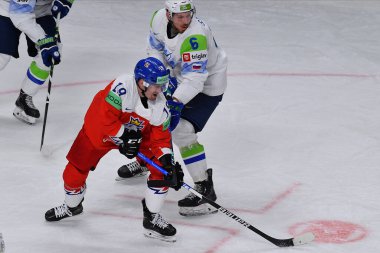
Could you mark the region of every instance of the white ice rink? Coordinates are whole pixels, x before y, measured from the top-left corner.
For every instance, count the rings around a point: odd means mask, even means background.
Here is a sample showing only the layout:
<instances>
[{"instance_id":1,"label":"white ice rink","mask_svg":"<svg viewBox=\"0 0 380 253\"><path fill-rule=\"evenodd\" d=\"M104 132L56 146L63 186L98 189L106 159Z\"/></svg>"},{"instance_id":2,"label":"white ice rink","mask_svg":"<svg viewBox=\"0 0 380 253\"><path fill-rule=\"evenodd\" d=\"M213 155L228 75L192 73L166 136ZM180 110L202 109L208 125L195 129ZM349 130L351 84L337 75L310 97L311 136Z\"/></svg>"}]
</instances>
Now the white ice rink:
<instances>
[{"instance_id":1,"label":"white ice rink","mask_svg":"<svg viewBox=\"0 0 380 253\"><path fill-rule=\"evenodd\" d=\"M147 239L142 235L142 209L140 201L144 194L145 182L142 178L123 183L114 181L117 170L127 160L115 150L103 158L95 172L90 173L83 215L53 223L44 222L45 211L62 203L64 196L61 174L66 164L66 155L83 121L83 116L94 95L112 79L121 74L132 71L136 61L145 56L145 42L152 12L162 7L164 0L76 0L68 17L61 21L60 26L63 43L63 62L55 68L45 141L45 156L39 150L42 127L42 119L34 126L23 124L11 115L20 85L30 61L26 53L24 38L20 48L21 59L13 59L0 76L0 231L4 236L7 253L89 253L100 252L121 253L132 252L163 253L180 252L189 253L274 252L299 253L379 253L380 231L380 1L376 0L272 0L195 0L198 16L204 19L213 29L217 42L229 55L228 89L221 104L200 136L200 142L205 145L209 166L214 169L214 181L219 203L264 232L276 238L289 238L307 231L315 232L316 240L312 244L290 248L279 248L222 214L192 218L181 217L178 213L176 201L187 194L187 190L171 191L162 214L178 229L177 242L173 244ZM34 100L43 115L46 96L46 84Z\"/></svg>"}]
</instances>

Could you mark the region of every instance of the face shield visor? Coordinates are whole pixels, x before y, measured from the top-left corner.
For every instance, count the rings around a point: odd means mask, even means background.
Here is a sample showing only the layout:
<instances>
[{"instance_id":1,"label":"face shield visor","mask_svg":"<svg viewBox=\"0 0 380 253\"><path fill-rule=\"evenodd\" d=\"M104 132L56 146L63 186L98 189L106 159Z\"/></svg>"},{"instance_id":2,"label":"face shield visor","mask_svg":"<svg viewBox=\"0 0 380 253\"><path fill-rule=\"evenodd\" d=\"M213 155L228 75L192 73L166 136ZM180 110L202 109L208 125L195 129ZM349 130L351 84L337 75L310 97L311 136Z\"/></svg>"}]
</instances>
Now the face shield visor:
<instances>
[{"instance_id":1,"label":"face shield visor","mask_svg":"<svg viewBox=\"0 0 380 253\"><path fill-rule=\"evenodd\" d=\"M161 91L164 92L168 89L169 81L169 74L168 74L164 76L158 76L156 80L157 81L151 82L145 82L147 81L143 80L143 86L147 88L152 85L155 86L160 87Z\"/></svg>"}]
</instances>

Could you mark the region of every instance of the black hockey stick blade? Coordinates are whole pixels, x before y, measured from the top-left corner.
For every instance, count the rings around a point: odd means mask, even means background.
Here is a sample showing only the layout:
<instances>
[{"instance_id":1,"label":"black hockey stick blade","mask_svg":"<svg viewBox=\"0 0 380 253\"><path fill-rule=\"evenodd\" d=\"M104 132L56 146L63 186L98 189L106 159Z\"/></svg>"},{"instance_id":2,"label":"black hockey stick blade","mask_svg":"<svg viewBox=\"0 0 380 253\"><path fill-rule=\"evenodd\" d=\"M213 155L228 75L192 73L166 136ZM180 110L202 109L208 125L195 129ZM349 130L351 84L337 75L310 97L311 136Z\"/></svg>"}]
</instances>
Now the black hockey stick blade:
<instances>
[{"instance_id":1,"label":"black hockey stick blade","mask_svg":"<svg viewBox=\"0 0 380 253\"><path fill-rule=\"evenodd\" d=\"M278 239L270 236L260 230L256 228L233 213L213 201L202 195L185 183L181 186L185 188L209 204L217 209L222 213L233 219L239 223L262 237L275 245L279 247L288 247L297 246L305 244L312 242L315 238L314 234L310 232L307 232L293 238L285 239Z\"/></svg>"}]
</instances>

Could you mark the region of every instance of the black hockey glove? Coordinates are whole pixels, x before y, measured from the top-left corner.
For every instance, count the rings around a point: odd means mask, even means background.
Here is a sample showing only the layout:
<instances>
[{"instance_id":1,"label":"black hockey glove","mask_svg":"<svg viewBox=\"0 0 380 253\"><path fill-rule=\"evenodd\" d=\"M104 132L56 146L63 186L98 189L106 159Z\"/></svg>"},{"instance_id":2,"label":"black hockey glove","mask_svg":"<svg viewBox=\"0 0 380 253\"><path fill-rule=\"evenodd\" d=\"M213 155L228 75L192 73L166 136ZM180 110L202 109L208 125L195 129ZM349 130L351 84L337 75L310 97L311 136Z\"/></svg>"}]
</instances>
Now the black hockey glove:
<instances>
[{"instance_id":1,"label":"black hockey glove","mask_svg":"<svg viewBox=\"0 0 380 253\"><path fill-rule=\"evenodd\" d=\"M165 154L158 160L162 163L162 168L166 170L168 173L165 177L164 175L164 180L168 182L169 184L168 186L178 191L181 187L183 183L184 174L182 170L181 166L178 162L174 163L173 159L171 154Z\"/></svg>"},{"instance_id":2,"label":"black hockey glove","mask_svg":"<svg viewBox=\"0 0 380 253\"><path fill-rule=\"evenodd\" d=\"M142 139L142 135L140 130L133 130L125 129L122 136L120 138L123 142L119 147L119 152L127 157L127 158L131 159L137 156Z\"/></svg>"}]
</instances>

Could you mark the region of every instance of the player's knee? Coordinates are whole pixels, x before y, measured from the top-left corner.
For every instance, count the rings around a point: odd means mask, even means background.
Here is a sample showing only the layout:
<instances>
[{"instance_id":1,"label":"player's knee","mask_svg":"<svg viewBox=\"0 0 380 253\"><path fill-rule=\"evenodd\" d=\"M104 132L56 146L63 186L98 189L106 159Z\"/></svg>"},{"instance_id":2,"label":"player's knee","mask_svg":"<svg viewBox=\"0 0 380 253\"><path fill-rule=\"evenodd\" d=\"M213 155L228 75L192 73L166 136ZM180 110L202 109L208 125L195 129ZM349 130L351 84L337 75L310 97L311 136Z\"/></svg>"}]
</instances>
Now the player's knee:
<instances>
[{"instance_id":1,"label":"player's knee","mask_svg":"<svg viewBox=\"0 0 380 253\"><path fill-rule=\"evenodd\" d=\"M9 55L4 54L0 54L0 71L4 69L7 65L9 62L11 58L11 56Z\"/></svg>"},{"instance_id":2,"label":"player's knee","mask_svg":"<svg viewBox=\"0 0 380 253\"><path fill-rule=\"evenodd\" d=\"M194 129L193 125L188 121L183 119L181 119L178 125L174 131L172 132L173 138L174 143L179 147L184 147L197 142L197 136Z\"/></svg>"},{"instance_id":3,"label":"player's knee","mask_svg":"<svg viewBox=\"0 0 380 253\"><path fill-rule=\"evenodd\" d=\"M82 171L75 167L73 164L69 163L68 163L63 173L63 178L65 186L74 189L83 187L83 185L85 185L86 180L88 176L89 171Z\"/></svg>"}]
</instances>

